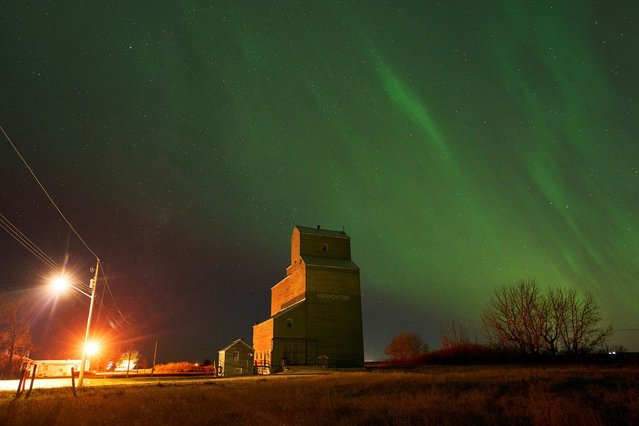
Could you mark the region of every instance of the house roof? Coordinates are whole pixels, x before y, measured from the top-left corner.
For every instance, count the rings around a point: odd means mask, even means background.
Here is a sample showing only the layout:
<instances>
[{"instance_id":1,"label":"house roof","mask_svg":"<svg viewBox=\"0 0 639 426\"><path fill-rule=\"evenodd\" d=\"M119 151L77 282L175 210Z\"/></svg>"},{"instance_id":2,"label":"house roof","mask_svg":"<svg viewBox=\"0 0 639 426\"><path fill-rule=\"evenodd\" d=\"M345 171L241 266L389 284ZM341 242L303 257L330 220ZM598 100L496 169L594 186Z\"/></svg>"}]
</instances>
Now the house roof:
<instances>
[{"instance_id":1,"label":"house roof","mask_svg":"<svg viewBox=\"0 0 639 426\"><path fill-rule=\"evenodd\" d=\"M324 257L306 256L301 256L305 264L309 266L316 266L333 268L348 269L353 270L357 270L360 268L352 260L348 259L328 258Z\"/></svg>"},{"instance_id":2,"label":"house roof","mask_svg":"<svg viewBox=\"0 0 639 426\"><path fill-rule=\"evenodd\" d=\"M351 239L344 231L338 231L325 229L321 229L301 226L299 225L294 226L299 230L301 234L305 234L320 235L329 236L335 238L340 238Z\"/></svg>"},{"instance_id":3,"label":"house roof","mask_svg":"<svg viewBox=\"0 0 639 426\"><path fill-rule=\"evenodd\" d=\"M228 345L219 351L220 352L225 351L236 345L236 344L240 343L246 346L248 349L253 350L253 348L245 342L244 342L242 338L239 338Z\"/></svg>"}]
</instances>

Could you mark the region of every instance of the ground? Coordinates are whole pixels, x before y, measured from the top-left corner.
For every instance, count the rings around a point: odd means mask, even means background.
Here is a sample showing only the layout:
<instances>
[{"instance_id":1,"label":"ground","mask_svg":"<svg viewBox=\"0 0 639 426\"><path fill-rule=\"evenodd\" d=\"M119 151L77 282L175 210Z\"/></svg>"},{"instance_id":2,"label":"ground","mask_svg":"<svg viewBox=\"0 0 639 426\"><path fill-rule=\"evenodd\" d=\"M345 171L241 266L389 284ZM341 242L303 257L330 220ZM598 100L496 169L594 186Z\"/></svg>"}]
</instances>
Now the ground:
<instances>
[{"instance_id":1,"label":"ground","mask_svg":"<svg viewBox=\"0 0 639 426\"><path fill-rule=\"evenodd\" d=\"M78 391L78 396L74 398L70 388L50 389L34 389L29 398L15 399L15 391L0 392L0 424L214 424L311 424L531 424L535 425L612 424L639 424L639 368L635 366L520 366L466 367L432 367L403 371L351 372L331 372L327 374L293 374L231 379L202 378L160 379L130 379L127 383L116 379L96 381Z\"/></svg>"}]
</instances>

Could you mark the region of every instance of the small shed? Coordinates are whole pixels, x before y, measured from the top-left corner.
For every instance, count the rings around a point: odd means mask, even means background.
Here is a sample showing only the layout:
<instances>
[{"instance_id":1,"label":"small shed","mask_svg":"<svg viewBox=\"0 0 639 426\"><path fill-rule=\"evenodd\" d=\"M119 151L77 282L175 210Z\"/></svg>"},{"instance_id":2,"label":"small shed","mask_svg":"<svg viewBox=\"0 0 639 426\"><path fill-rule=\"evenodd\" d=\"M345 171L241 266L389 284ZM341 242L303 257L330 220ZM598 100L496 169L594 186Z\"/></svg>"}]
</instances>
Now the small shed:
<instances>
[{"instance_id":1,"label":"small shed","mask_svg":"<svg viewBox=\"0 0 639 426\"><path fill-rule=\"evenodd\" d=\"M234 341L224 348L218 351L219 356L218 361L219 374L226 377L249 375L253 375L254 355L254 349L240 338Z\"/></svg>"}]
</instances>

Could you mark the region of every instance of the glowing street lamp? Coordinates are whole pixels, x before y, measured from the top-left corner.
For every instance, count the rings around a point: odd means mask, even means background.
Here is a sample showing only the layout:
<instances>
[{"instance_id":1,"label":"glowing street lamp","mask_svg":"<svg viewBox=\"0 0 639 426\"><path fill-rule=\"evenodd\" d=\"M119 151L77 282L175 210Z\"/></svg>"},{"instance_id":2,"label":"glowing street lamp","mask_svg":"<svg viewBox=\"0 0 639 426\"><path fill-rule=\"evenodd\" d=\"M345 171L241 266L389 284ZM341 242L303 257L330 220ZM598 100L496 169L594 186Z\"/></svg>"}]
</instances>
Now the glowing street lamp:
<instances>
[{"instance_id":1,"label":"glowing street lamp","mask_svg":"<svg viewBox=\"0 0 639 426\"><path fill-rule=\"evenodd\" d=\"M63 292L69 288L70 284L68 276L67 276L63 274L53 278L50 283L51 286L54 292L59 293Z\"/></svg>"},{"instance_id":2,"label":"glowing street lamp","mask_svg":"<svg viewBox=\"0 0 639 426\"><path fill-rule=\"evenodd\" d=\"M90 281L89 285L91 292L90 294L81 289L74 286L70 285L68 277L65 275L61 275L53 279L51 283L53 289L57 292L64 291L66 288L71 287L85 295L90 297L90 304L87 321L85 337L83 346L81 363L77 386L82 387L85 370L85 366L87 359L87 355L89 351L89 344L88 340L90 332L90 326L95 297L100 261L96 258L95 276Z\"/></svg>"},{"instance_id":3,"label":"glowing street lamp","mask_svg":"<svg viewBox=\"0 0 639 426\"><path fill-rule=\"evenodd\" d=\"M90 357L92 357L98 353L100 349L100 347L99 343L95 341L90 341L92 342L88 342L86 347L87 355Z\"/></svg>"},{"instance_id":4,"label":"glowing street lamp","mask_svg":"<svg viewBox=\"0 0 639 426\"><path fill-rule=\"evenodd\" d=\"M101 350L101 346L99 342L94 340L87 343L86 348L87 357L88 357L90 367L93 363L93 359L100 351Z\"/></svg>"}]
</instances>

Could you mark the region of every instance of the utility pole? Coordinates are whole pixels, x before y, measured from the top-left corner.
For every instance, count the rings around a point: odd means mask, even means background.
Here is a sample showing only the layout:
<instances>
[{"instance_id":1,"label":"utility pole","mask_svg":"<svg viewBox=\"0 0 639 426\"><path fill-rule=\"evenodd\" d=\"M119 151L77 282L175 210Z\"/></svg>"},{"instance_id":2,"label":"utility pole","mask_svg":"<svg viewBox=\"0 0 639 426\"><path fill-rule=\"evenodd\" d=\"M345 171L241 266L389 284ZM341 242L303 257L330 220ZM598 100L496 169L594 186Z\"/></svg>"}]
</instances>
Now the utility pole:
<instances>
[{"instance_id":1,"label":"utility pole","mask_svg":"<svg viewBox=\"0 0 639 426\"><path fill-rule=\"evenodd\" d=\"M82 354L82 357L78 382L78 387L82 387L85 370L85 367L87 355L87 347L90 330L91 319L93 310L99 270L100 260L96 257L96 265L94 278L90 280L90 290L91 288L90 304L88 316L85 336Z\"/></svg>"},{"instance_id":2,"label":"utility pole","mask_svg":"<svg viewBox=\"0 0 639 426\"><path fill-rule=\"evenodd\" d=\"M151 375L152 377L154 372L156 361L157 350L159 338L156 338L155 343L154 353L152 366Z\"/></svg>"}]
</instances>

